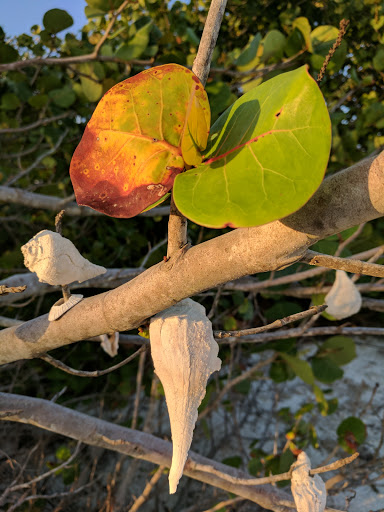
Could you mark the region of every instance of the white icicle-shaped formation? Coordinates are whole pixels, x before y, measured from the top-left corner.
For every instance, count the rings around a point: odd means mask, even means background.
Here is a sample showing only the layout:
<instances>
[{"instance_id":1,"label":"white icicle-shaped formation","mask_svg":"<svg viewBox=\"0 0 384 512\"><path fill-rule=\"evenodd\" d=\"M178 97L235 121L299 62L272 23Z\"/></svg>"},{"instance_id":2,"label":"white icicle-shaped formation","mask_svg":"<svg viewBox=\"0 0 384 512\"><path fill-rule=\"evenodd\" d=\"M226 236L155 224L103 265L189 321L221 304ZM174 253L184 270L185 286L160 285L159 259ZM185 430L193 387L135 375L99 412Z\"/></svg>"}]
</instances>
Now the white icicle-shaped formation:
<instances>
[{"instance_id":1,"label":"white icicle-shaped formation","mask_svg":"<svg viewBox=\"0 0 384 512\"><path fill-rule=\"evenodd\" d=\"M173 447L173 454L169 477L170 494L175 493L182 474L192 440L193 432L198 414L197 410L206 392L207 381L210 375L221 368L221 362L218 356L218 346L213 337L212 325L206 315L204 307L190 299L185 299L174 306L165 310L152 318L150 324L150 337L151 351L155 369L164 389L170 419Z\"/></svg>"},{"instance_id":2,"label":"white icicle-shaped formation","mask_svg":"<svg viewBox=\"0 0 384 512\"><path fill-rule=\"evenodd\" d=\"M342 270L337 270L335 281L331 289L325 298L325 302L328 306L326 312L338 320L346 318L359 312L362 304L362 299L360 293L354 283L348 276L346 272Z\"/></svg>"},{"instance_id":3,"label":"white icicle-shaped formation","mask_svg":"<svg viewBox=\"0 0 384 512\"><path fill-rule=\"evenodd\" d=\"M293 470L291 480L291 489L298 512L323 512L326 505L326 489L325 484L318 474L311 476L309 472L311 468L311 463L309 458L305 452L301 452L298 456L297 460L293 465Z\"/></svg>"},{"instance_id":4,"label":"white icicle-shaped formation","mask_svg":"<svg viewBox=\"0 0 384 512\"><path fill-rule=\"evenodd\" d=\"M90 262L82 256L72 242L59 234L48 230L43 230L37 234L27 243L21 247L22 252L24 256L24 265L31 271L37 274L39 281L53 285L66 285L75 281L82 282L105 273L106 269Z\"/></svg>"}]
</instances>

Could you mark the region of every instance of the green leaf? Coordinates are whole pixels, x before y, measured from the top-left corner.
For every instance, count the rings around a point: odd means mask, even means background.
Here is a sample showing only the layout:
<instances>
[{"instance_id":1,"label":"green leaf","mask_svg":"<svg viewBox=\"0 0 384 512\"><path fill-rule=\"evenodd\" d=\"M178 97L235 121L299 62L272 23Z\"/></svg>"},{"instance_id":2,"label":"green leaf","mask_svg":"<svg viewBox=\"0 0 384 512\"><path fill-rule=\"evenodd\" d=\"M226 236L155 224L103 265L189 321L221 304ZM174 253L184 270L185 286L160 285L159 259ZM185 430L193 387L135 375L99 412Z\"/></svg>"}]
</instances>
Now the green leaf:
<instances>
[{"instance_id":1,"label":"green leaf","mask_svg":"<svg viewBox=\"0 0 384 512\"><path fill-rule=\"evenodd\" d=\"M73 25L73 19L65 10L59 9L51 9L44 14L43 21L44 26L47 31L52 34L55 34Z\"/></svg>"},{"instance_id":2,"label":"green leaf","mask_svg":"<svg viewBox=\"0 0 384 512\"><path fill-rule=\"evenodd\" d=\"M234 227L245 227L261 225L286 216L298 209L306 203L321 183L327 164L331 142L331 125L324 99L316 83L308 73L307 68L303 67L275 77L244 95L231 106L212 126L204 163L177 176L174 185L174 198L179 211L194 222L211 228Z\"/></svg>"},{"instance_id":3,"label":"green leaf","mask_svg":"<svg viewBox=\"0 0 384 512\"><path fill-rule=\"evenodd\" d=\"M242 458L239 456L231 456L233 457L228 457L222 460L222 463L232 467L239 468L242 464Z\"/></svg>"},{"instance_id":4,"label":"green leaf","mask_svg":"<svg viewBox=\"0 0 384 512\"><path fill-rule=\"evenodd\" d=\"M48 93L49 96L57 106L59 106L63 108L67 108L73 104L76 100L76 95L70 87L66 86L60 89L56 89L52 90Z\"/></svg>"},{"instance_id":5,"label":"green leaf","mask_svg":"<svg viewBox=\"0 0 384 512\"><path fill-rule=\"evenodd\" d=\"M134 36L128 43L124 43L118 50L115 57L126 60L131 60L140 57L147 47L149 42L149 37L152 27L152 21L139 29Z\"/></svg>"},{"instance_id":6,"label":"green leaf","mask_svg":"<svg viewBox=\"0 0 384 512\"><path fill-rule=\"evenodd\" d=\"M384 69L384 46L380 46L382 47L379 47L373 59L373 67L378 71L383 71Z\"/></svg>"},{"instance_id":7,"label":"green leaf","mask_svg":"<svg viewBox=\"0 0 384 512\"><path fill-rule=\"evenodd\" d=\"M307 48L308 51L312 53L313 49L311 37L311 27L309 22L307 18L305 17L300 17L295 19L292 25L292 28L297 28L301 33L302 34L306 44Z\"/></svg>"},{"instance_id":8,"label":"green leaf","mask_svg":"<svg viewBox=\"0 0 384 512\"><path fill-rule=\"evenodd\" d=\"M85 6L84 11L85 14L88 19L90 19L104 16L105 15L105 11L102 10L88 5L89 6Z\"/></svg>"},{"instance_id":9,"label":"green leaf","mask_svg":"<svg viewBox=\"0 0 384 512\"><path fill-rule=\"evenodd\" d=\"M124 0L86 0L86 4L87 3L89 7L96 9L100 11L107 12L112 11L116 9L121 5Z\"/></svg>"},{"instance_id":10,"label":"green leaf","mask_svg":"<svg viewBox=\"0 0 384 512\"><path fill-rule=\"evenodd\" d=\"M232 316L225 316L223 320L223 326L224 330L228 331L232 331L237 329L237 323L236 319Z\"/></svg>"},{"instance_id":11,"label":"green leaf","mask_svg":"<svg viewBox=\"0 0 384 512\"><path fill-rule=\"evenodd\" d=\"M83 63L78 66L79 71L81 72L80 79L82 90L87 99L92 102L98 101L102 95L103 91L103 85L98 82L101 76L97 76L95 66L91 63Z\"/></svg>"},{"instance_id":12,"label":"green leaf","mask_svg":"<svg viewBox=\"0 0 384 512\"><path fill-rule=\"evenodd\" d=\"M332 361L337 365L340 366L347 364L353 360L356 356L356 349L354 341L352 338L343 336L335 336L326 340L322 345L317 354L317 357L321 357L326 356L326 358Z\"/></svg>"},{"instance_id":13,"label":"green leaf","mask_svg":"<svg viewBox=\"0 0 384 512\"><path fill-rule=\"evenodd\" d=\"M247 45L243 50L237 59L236 59L234 64L237 66L240 71L245 71L253 68L257 65L260 60L257 56L258 50L262 37L260 33L258 33L254 36L251 36Z\"/></svg>"},{"instance_id":14,"label":"green leaf","mask_svg":"<svg viewBox=\"0 0 384 512\"><path fill-rule=\"evenodd\" d=\"M18 52L11 46L2 42L0 44L0 63L8 63L16 61L18 58Z\"/></svg>"},{"instance_id":15,"label":"green leaf","mask_svg":"<svg viewBox=\"0 0 384 512\"><path fill-rule=\"evenodd\" d=\"M31 96L28 100L28 103L33 107L39 109L40 109L46 105L49 100L49 96L46 94L39 94Z\"/></svg>"},{"instance_id":16,"label":"green leaf","mask_svg":"<svg viewBox=\"0 0 384 512\"><path fill-rule=\"evenodd\" d=\"M288 380L292 380L295 376L295 374L291 368L285 361L278 360L273 362L270 367L269 374L270 378L275 382L279 383L284 382Z\"/></svg>"},{"instance_id":17,"label":"green leaf","mask_svg":"<svg viewBox=\"0 0 384 512\"><path fill-rule=\"evenodd\" d=\"M296 303L287 301L279 300L272 306L265 311L265 315L268 321L274 321L293 314L299 313L303 309Z\"/></svg>"},{"instance_id":18,"label":"green leaf","mask_svg":"<svg viewBox=\"0 0 384 512\"><path fill-rule=\"evenodd\" d=\"M324 383L331 383L341 378L344 373L342 369L340 369L338 365L331 360L325 357L321 358L314 357L311 362L313 373L317 380Z\"/></svg>"},{"instance_id":19,"label":"green leaf","mask_svg":"<svg viewBox=\"0 0 384 512\"><path fill-rule=\"evenodd\" d=\"M342 421L338 427L337 431L339 444L347 451L351 452L356 451L358 445L362 444L366 438L366 429L365 425L359 418L351 416Z\"/></svg>"},{"instance_id":20,"label":"green leaf","mask_svg":"<svg viewBox=\"0 0 384 512\"><path fill-rule=\"evenodd\" d=\"M263 51L261 59L262 62L266 62L268 60L272 57L281 58L283 54L284 48L286 44L286 39L284 35L279 31L274 29L268 32L264 39L262 43L263 47Z\"/></svg>"},{"instance_id":21,"label":"green leaf","mask_svg":"<svg viewBox=\"0 0 384 512\"><path fill-rule=\"evenodd\" d=\"M21 104L21 103L17 95L13 93L6 93L2 95L1 100L1 108L4 110L14 110L18 108Z\"/></svg>"},{"instance_id":22,"label":"green leaf","mask_svg":"<svg viewBox=\"0 0 384 512\"><path fill-rule=\"evenodd\" d=\"M260 457L256 458L256 457L250 460L248 464L248 470L251 475L256 476L263 468L263 464L261 463L261 459Z\"/></svg>"},{"instance_id":23,"label":"green leaf","mask_svg":"<svg viewBox=\"0 0 384 512\"><path fill-rule=\"evenodd\" d=\"M297 357L289 355L285 353L280 353L280 357L286 361L296 375L300 378L306 383L311 385L314 384L314 376L311 367L308 362L301 359Z\"/></svg>"}]
</instances>

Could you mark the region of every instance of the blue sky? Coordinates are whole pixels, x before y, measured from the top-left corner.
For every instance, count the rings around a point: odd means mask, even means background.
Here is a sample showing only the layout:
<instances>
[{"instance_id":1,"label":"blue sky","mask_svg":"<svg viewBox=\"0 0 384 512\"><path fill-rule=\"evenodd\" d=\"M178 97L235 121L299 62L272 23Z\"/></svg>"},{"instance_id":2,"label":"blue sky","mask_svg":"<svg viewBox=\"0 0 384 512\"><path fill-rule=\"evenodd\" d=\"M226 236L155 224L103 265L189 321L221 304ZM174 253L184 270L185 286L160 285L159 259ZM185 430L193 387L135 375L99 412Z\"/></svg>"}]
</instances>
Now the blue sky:
<instances>
[{"instance_id":1,"label":"blue sky","mask_svg":"<svg viewBox=\"0 0 384 512\"><path fill-rule=\"evenodd\" d=\"M24 33L30 33L30 27L36 24L41 25L44 13L49 10L55 8L65 9L71 15L74 20L74 25L67 30L76 33L87 21L84 12L84 8L86 4L85 0L0 0L0 25L8 36L15 36Z\"/></svg>"}]
</instances>

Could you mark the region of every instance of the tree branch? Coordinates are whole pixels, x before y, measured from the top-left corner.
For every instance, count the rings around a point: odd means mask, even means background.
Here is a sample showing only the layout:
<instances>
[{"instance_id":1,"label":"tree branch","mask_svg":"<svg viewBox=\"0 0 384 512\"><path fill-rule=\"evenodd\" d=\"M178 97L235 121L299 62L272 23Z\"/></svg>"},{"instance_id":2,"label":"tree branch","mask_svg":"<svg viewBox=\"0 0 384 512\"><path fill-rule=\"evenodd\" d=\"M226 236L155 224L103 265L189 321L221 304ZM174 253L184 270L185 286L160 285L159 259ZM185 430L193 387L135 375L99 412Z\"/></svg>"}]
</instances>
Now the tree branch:
<instances>
[{"instance_id":1,"label":"tree branch","mask_svg":"<svg viewBox=\"0 0 384 512\"><path fill-rule=\"evenodd\" d=\"M0 330L0 364L36 357L52 349L108 332L129 330L143 324L152 316L185 298L246 275L284 268L301 259L309 246L320 239L384 215L384 152L374 159L367 159L327 178L307 204L297 212L285 219L254 228L238 229L212 239L179 254L167 262L162 262L148 269L134 279L115 289L99 295L84 299L57 321L48 323L47 314L18 326Z\"/></svg>"},{"instance_id":2,"label":"tree branch","mask_svg":"<svg viewBox=\"0 0 384 512\"><path fill-rule=\"evenodd\" d=\"M311 265L319 266L334 269L343 270L347 272L379 277L384 277L384 266L372 263L338 257L319 253L314 251L308 250L301 260L302 261Z\"/></svg>"},{"instance_id":3,"label":"tree branch","mask_svg":"<svg viewBox=\"0 0 384 512\"><path fill-rule=\"evenodd\" d=\"M55 211L60 211L65 206L65 213L69 216L97 216L102 214L86 206L79 206L74 202L66 202L66 199L48 195L29 192L23 189L4 186L0 186L0 202L12 203L33 208L44 209ZM169 206L159 206L138 215L145 217L164 216L169 215Z\"/></svg>"},{"instance_id":4,"label":"tree branch","mask_svg":"<svg viewBox=\"0 0 384 512\"><path fill-rule=\"evenodd\" d=\"M227 0L212 0L210 6L196 57L192 67L193 72L200 80L204 87L205 86L209 73L212 56L215 46L224 13ZM168 240L167 259L187 245L187 220L178 210L176 206L172 194L169 220L168 225Z\"/></svg>"},{"instance_id":5,"label":"tree branch","mask_svg":"<svg viewBox=\"0 0 384 512\"><path fill-rule=\"evenodd\" d=\"M136 458L148 461L158 465L170 467L172 454L172 444L147 433L137 431L107 422L45 400L10 394L0 393L0 418L3 411L9 413L6 420L30 424L77 440L87 444L118 452ZM236 469L214 461L190 451L184 470L184 475L234 493L275 512L291 512L296 509L289 494L279 489L269 485L253 488L246 485L237 485L225 480L224 475L229 475L236 478L247 478L248 475ZM207 467L215 469L218 473L214 474L207 472ZM193 467L198 463L205 470L198 470Z\"/></svg>"},{"instance_id":6,"label":"tree branch","mask_svg":"<svg viewBox=\"0 0 384 512\"><path fill-rule=\"evenodd\" d=\"M50 155L55 153L60 146L70 130L65 129L58 139L54 146L45 152L39 155L33 163L25 169L20 172L15 176L10 178L6 183L7 186L11 185L29 173L46 157Z\"/></svg>"},{"instance_id":7,"label":"tree branch","mask_svg":"<svg viewBox=\"0 0 384 512\"><path fill-rule=\"evenodd\" d=\"M41 359L55 367L67 373L80 377L99 377L110 373L129 363L134 359L140 354L146 351L147 346L143 346L133 354L119 363L111 367L104 370L87 371L77 370L70 367L62 362L54 358L47 354L40 355L40 359Z\"/></svg>"},{"instance_id":8,"label":"tree branch","mask_svg":"<svg viewBox=\"0 0 384 512\"><path fill-rule=\"evenodd\" d=\"M217 339L232 337L239 337L256 334L270 330L280 328L286 325L305 318L314 316L324 311L327 307L327 305L322 305L320 306L313 306L308 310L304 311L276 320L269 324L260 327L240 330L234 331L214 331L214 337Z\"/></svg>"},{"instance_id":9,"label":"tree branch","mask_svg":"<svg viewBox=\"0 0 384 512\"><path fill-rule=\"evenodd\" d=\"M16 128L8 128L0 129L0 135L5 134L14 134L21 133L32 130L43 125L46 125L65 118L71 117L76 115L76 112L70 111L53 117L40 119L28 125L21 126Z\"/></svg>"}]
</instances>

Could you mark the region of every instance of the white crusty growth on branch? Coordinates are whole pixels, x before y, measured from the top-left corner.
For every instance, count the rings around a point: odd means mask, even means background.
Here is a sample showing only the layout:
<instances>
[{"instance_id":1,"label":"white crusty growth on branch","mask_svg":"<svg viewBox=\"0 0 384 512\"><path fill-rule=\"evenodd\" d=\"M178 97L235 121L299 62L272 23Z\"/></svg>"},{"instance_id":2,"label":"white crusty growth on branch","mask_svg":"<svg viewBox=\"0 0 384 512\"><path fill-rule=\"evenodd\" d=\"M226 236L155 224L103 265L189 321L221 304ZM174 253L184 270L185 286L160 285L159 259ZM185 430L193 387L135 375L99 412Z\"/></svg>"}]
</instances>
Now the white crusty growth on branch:
<instances>
[{"instance_id":1,"label":"white crusty growth on branch","mask_svg":"<svg viewBox=\"0 0 384 512\"><path fill-rule=\"evenodd\" d=\"M212 324L206 315L205 308L191 299L186 299L160 313L151 319L149 332L150 336L151 352L155 369L164 389L171 426L173 450L172 463L169 475L169 484L170 494L175 493L184 468L198 415L198 408L206 393L206 387L208 379L213 372L221 370L221 360L217 357L219 349L218 345L213 337Z\"/></svg>"}]
</instances>

